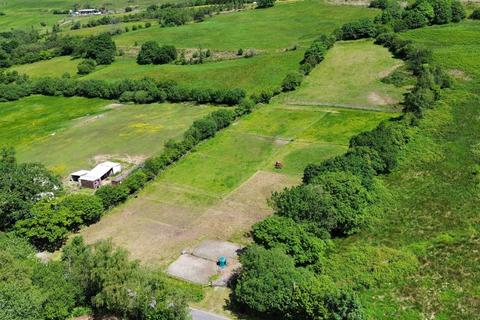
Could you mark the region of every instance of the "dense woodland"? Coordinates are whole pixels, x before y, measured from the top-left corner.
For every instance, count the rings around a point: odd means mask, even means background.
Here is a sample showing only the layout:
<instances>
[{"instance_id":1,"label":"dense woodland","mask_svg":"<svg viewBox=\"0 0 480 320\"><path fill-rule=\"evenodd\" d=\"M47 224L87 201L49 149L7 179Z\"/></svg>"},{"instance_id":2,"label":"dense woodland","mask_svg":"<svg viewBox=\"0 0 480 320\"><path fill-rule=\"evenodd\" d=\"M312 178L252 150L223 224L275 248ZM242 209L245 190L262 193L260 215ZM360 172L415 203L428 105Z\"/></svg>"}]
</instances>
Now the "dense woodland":
<instances>
[{"instance_id":1,"label":"dense woodland","mask_svg":"<svg viewBox=\"0 0 480 320\"><path fill-rule=\"evenodd\" d=\"M68 236L82 227L97 222L107 211L124 202L202 142L282 93L296 90L337 41L375 38L375 44L386 47L394 57L405 61L409 73L415 77L415 83L404 98L401 115L351 139L346 153L319 163L309 164L304 170L302 184L272 194L269 202L275 214L254 225L251 231L252 242L240 256L242 268L232 284L231 307L238 312L268 319L366 319L363 309L356 292L378 281L390 281L407 276L417 268L418 262L412 254L398 249L366 247L339 254L335 246L335 239L346 240L368 227L377 217L376 205L389 196L380 178L389 174L398 166L400 153L410 141L413 130L453 83L452 78L432 59L432 51L400 36L399 32L428 26L459 22L468 16L460 1L418 0L406 7L394 0L375 0L369 5L382 11L376 18L347 23L331 34L321 34L310 44L298 66L298 71L287 74L278 89L248 96L244 89L194 89L169 81L158 81L154 79L106 81L73 79L69 76L33 78L10 71L0 72L0 100L13 101L31 95L100 98L143 104L163 101L206 103L228 106L193 122L181 139L167 141L162 153L149 158L119 186L103 186L92 195L65 193L60 178L38 163L18 163L13 148L2 148L0 162L0 242L1 252L0 319L61 319L90 313L112 315L127 319L187 319L188 288L173 284L162 272L149 269L129 260L127 252L114 246L108 240L87 246L79 236L67 242ZM2 68L68 55L81 59L78 69L79 74L89 74L96 66L111 64L118 53L113 36L107 33L86 38L60 36L56 30L41 35L35 30L25 31L13 30L0 34L0 64ZM244 1L200 1L182 4L152 5L142 12L123 16L122 22L156 19L163 28L203 21L205 17L219 11L244 8ZM174 46L145 41L136 60L139 65L176 63L180 57ZM389 266L373 275L369 273L339 285L339 268L373 268L386 256L391 262ZM105 16L71 28L86 28L121 22ZM40 262L34 253L44 251L61 251L60 259L46 263ZM258 1L261 10L274 6L274 1ZM480 15L477 8L469 18L478 19ZM344 266L357 260L362 265Z\"/></svg>"}]
</instances>

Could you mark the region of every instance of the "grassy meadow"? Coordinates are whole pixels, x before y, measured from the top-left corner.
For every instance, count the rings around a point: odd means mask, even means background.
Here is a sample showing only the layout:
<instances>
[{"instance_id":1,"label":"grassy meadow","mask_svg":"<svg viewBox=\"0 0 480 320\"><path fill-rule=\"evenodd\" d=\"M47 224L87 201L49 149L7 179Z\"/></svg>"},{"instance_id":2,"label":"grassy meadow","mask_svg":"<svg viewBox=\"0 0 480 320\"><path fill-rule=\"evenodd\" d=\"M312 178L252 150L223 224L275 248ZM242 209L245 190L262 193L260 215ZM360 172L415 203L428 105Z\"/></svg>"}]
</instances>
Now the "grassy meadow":
<instances>
[{"instance_id":1,"label":"grassy meadow","mask_svg":"<svg viewBox=\"0 0 480 320\"><path fill-rule=\"evenodd\" d=\"M127 6L144 6L148 4L161 2L163 1L139 0L117 0L107 3L102 0L82 0L78 1L74 0L6 0L0 2L0 11L6 14L0 17L0 31L10 30L11 28L28 29L32 27L42 30L51 29L52 25L56 23L62 24L65 19L69 18L68 15L55 15L51 12L56 9L61 10L68 10L73 9L74 4L78 4L82 7L96 7L105 6L109 9L123 9ZM41 22L47 23L46 28L40 25Z\"/></svg>"},{"instance_id":2,"label":"grassy meadow","mask_svg":"<svg viewBox=\"0 0 480 320\"><path fill-rule=\"evenodd\" d=\"M404 63L400 60L392 59L391 55L387 49L373 44L371 40L356 41L338 42L327 54L324 61L316 68L311 73L305 80L300 90L297 90L288 96L286 102L294 104L319 105L333 105L346 107L385 110L389 105L398 104L407 88L399 88L393 85L386 85L380 81Z\"/></svg>"},{"instance_id":3,"label":"grassy meadow","mask_svg":"<svg viewBox=\"0 0 480 320\"><path fill-rule=\"evenodd\" d=\"M304 0L306 1L280 2L274 7L264 10L248 10L236 13L221 14L208 19L203 22L176 27L166 28L154 27L128 32L115 37L116 43L120 46L128 47L133 46L136 41L140 44L150 40L155 40L162 44L173 44L180 48L196 48L200 46L214 50L233 50L250 48L272 50L290 47L294 45L308 45L320 32L329 33L346 22L355 20L361 17L372 17L378 14L378 10L361 7L332 5L320 0Z\"/></svg>"},{"instance_id":4,"label":"grassy meadow","mask_svg":"<svg viewBox=\"0 0 480 320\"><path fill-rule=\"evenodd\" d=\"M227 88L240 87L251 93L278 87L287 73L297 70L305 48L320 32L329 33L346 21L354 20L360 17L372 17L377 14L378 10L361 7L331 5L319 0L307 0L303 1L279 3L275 7L264 10L248 10L240 12L216 15L203 22L176 27L160 28L156 23L150 28L133 31L113 37L119 48L131 47L152 39L162 44L172 44L179 48L203 48L218 52L227 51L230 56L239 49L255 48L258 54L254 57L210 62L200 65L153 65L141 66L136 63L135 57L127 55L119 58L111 65L97 67L96 71L85 77L99 79L140 78L147 76L164 80L174 80L192 87L223 87ZM47 61L43 61L28 65L17 66L12 69L35 77L49 75L59 76L66 72L76 76L78 61L65 57L60 57ZM95 33L111 25L74 31ZM284 51L296 45L300 47L295 51Z\"/></svg>"},{"instance_id":5,"label":"grassy meadow","mask_svg":"<svg viewBox=\"0 0 480 320\"><path fill-rule=\"evenodd\" d=\"M34 161L43 163L55 172L64 176L73 170L91 166L100 159L115 159L128 162L137 162L153 154L161 151L164 143L169 139L179 137L194 120L214 110L214 107L180 104L122 105L112 105L110 101L95 99L32 96L16 102L0 104L0 123L2 127L0 134L0 145L10 145L15 146L20 161Z\"/></svg>"},{"instance_id":6,"label":"grassy meadow","mask_svg":"<svg viewBox=\"0 0 480 320\"><path fill-rule=\"evenodd\" d=\"M480 50L480 22L465 21L459 24L432 27L406 32L403 36L433 49L435 61L440 64L456 78L454 88L445 91L435 109L429 110L416 129L412 141L408 144L399 168L392 174L383 179L393 197L390 203L384 204L385 214L372 228L348 241L343 249L363 243L380 244L413 252L418 258L420 266L417 272L397 285L387 284L381 288L361 292L361 299L370 319L477 319L480 308L480 259L478 253L480 249L480 222L478 211L480 206L478 169L474 169L480 164L479 142L480 138L480 90L480 67L477 54Z\"/></svg>"}]
</instances>

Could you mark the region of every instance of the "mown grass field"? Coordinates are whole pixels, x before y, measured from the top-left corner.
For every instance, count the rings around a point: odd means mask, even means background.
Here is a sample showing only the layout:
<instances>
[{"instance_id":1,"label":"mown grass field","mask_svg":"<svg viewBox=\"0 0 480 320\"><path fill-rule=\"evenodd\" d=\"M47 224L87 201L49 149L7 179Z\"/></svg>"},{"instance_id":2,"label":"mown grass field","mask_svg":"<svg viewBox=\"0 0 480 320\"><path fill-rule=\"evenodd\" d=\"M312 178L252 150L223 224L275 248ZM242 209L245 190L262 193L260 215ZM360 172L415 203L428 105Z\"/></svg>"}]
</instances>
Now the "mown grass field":
<instances>
[{"instance_id":1,"label":"mown grass field","mask_svg":"<svg viewBox=\"0 0 480 320\"><path fill-rule=\"evenodd\" d=\"M386 245L415 253L420 263L419 269L410 277L395 285L387 284L381 288L361 292L361 300L371 319L478 319L480 307L480 219L478 213L480 206L480 181L474 167L480 165L480 90L480 66L477 61L480 50L480 22L465 21L459 24L431 27L407 32L403 36L434 49L434 59L457 78L454 88L446 91L435 109L428 111L406 149L400 167L383 180L394 197L390 203L384 205L385 215L370 229L349 241L346 247L363 242Z\"/></svg>"},{"instance_id":2,"label":"mown grass field","mask_svg":"<svg viewBox=\"0 0 480 320\"><path fill-rule=\"evenodd\" d=\"M356 108L362 108L384 110L390 105L399 103L406 88L399 88L393 85L386 85L380 81L404 63L400 60L393 60L388 50L382 47L374 45L370 39L358 41L338 42L327 54L324 62L319 65L306 79L301 89L294 92L288 96L287 103L313 105L335 105Z\"/></svg>"},{"instance_id":3,"label":"mown grass field","mask_svg":"<svg viewBox=\"0 0 480 320\"><path fill-rule=\"evenodd\" d=\"M164 142L171 138L178 138L194 120L212 111L214 107L177 104L164 104L112 106L110 101L94 99L33 96L16 102L0 104L0 145L14 145L20 161L33 161L43 163L63 177L73 170L91 167L97 160L110 159L137 162L162 150Z\"/></svg>"}]
</instances>

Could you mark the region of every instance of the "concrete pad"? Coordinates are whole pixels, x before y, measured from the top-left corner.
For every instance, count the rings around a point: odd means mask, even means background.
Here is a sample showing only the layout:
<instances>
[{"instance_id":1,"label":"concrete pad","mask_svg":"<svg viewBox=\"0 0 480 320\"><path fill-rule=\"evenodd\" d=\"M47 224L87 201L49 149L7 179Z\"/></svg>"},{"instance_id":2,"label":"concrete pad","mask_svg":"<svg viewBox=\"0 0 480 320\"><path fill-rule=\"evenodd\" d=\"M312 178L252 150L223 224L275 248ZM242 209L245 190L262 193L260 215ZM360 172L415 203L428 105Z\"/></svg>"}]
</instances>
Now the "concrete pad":
<instances>
[{"instance_id":1,"label":"concrete pad","mask_svg":"<svg viewBox=\"0 0 480 320\"><path fill-rule=\"evenodd\" d=\"M167 268L167 272L169 275L186 280L192 282L200 284L208 284L211 277L217 274L218 268L215 262L187 254L181 256Z\"/></svg>"},{"instance_id":2,"label":"concrete pad","mask_svg":"<svg viewBox=\"0 0 480 320\"><path fill-rule=\"evenodd\" d=\"M195 256L210 260L216 262L220 256L225 256L228 260L233 259L237 259L238 257L237 252L242 248L238 245L230 242L215 240L205 240L198 246L194 249L192 254Z\"/></svg>"}]
</instances>

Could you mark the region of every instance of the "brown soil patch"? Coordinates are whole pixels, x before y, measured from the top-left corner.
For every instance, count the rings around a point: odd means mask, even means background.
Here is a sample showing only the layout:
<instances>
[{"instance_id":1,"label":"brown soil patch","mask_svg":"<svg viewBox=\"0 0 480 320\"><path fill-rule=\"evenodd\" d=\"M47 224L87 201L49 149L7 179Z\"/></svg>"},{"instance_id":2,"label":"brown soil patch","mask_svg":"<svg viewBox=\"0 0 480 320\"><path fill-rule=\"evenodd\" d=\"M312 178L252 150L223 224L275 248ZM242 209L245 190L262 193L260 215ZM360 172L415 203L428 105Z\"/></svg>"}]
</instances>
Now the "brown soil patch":
<instances>
[{"instance_id":1,"label":"brown soil patch","mask_svg":"<svg viewBox=\"0 0 480 320\"><path fill-rule=\"evenodd\" d=\"M136 155L134 156L126 154L122 155L114 154L101 154L103 155L98 155L94 156L92 160L93 160L94 163L99 163L107 161L118 161L135 165L139 165L145 161L147 157L142 155Z\"/></svg>"},{"instance_id":2,"label":"brown soil patch","mask_svg":"<svg viewBox=\"0 0 480 320\"><path fill-rule=\"evenodd\" d=\"M448 74L453 77L457 79L468 81L472 80L471 79L468 75L464 74L466 73L461 70L457 69L452 69L448 71Z\"/></svg>"},{"instance_id":3,"label":"brown soil patch","mask_svg":"<svg viewBox=\"0 0 480 320\"><path fill-rule=\"evenodd\" d=\"M117 109L124 106L123 104L113 103L111 104L110 104L106 106L105 105L105 109Z\"/></svg>"},{"instance_id":4,"label":"brown soil patch","mask_svg":"<svg viewBox=\"0 0 480 320\"><path fill-rule=\"evenodd\" d=\"M381 95L377 92L371 92L368 96L368 101L373 104L376 105L389 105L397 103L398 101L390 97Z\"/></svg>"},{"instance_id":5,"label":"brown soil patch","mask_svg":"<svg viewBox=\"0 0 480 320\"><path fill-rule=\"evenodd\" d=\"M382 79L389 76L390 75L402 65L400 64L396 64L398 65L392 66L392 67L382 71L378 73L379 78Z\"/></svg>"},{"instance_id":6,"label":"brown soil patch","mask_svg":"<svg viewBox=\"0 0 480 320\"><path fill-rule=\"evenodd\" d=\"M101 239L111 238L114 243L123 247L128 250L133 258L138 259L147 264L164 265L176 259L181 251L186 248L193 248L202 240L206 239L221 240L228 240L240 232L245 232L249 230L251 225L271 214L271 209L267 206L267 200L273 190L280 190L287 186L291 186L299 182L299 178L277 173L259 171L230 194L210 207L204 208L197 206L190 207L163 202L153 198L140 195L141 199L134 199L103 218L100 222L85 229L81 233L89 244Z\"/></svg>"}]
</instances>

